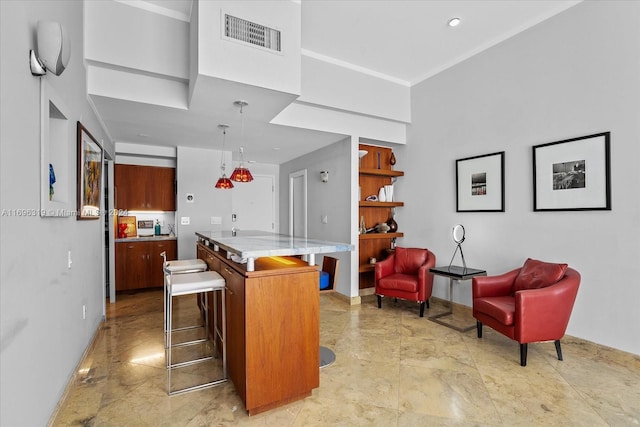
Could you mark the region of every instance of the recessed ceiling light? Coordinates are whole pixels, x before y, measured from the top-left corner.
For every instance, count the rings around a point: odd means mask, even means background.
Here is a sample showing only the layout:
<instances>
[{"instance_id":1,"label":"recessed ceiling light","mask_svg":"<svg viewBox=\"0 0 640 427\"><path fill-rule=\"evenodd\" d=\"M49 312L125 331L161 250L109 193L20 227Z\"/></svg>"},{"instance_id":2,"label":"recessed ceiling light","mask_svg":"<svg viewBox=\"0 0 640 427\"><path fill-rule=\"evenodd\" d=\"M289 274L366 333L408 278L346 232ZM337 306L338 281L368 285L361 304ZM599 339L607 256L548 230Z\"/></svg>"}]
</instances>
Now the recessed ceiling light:
<instances>
[{"instance_id":1,"label":"recessed ceiling light","mask_svg":"<svg viewBox=\"0 0 640 427\"><path fill-rule=\"evenodd\" d=\"M280 150L280 147L273 147L272 150L276 151Z\"/></svg>"},{"instance_id":2,"label":"recessed ceiling light","mask_svg":"<svg viewBox=\"0 0 640 427\"><path fill-rule=\"evenodd\" d=\"M142 133L138 133L137 135L144 138L148 138L149 136L148 134Z\"/></svg>"},{"instance_id":3,"label":"recessed ceiling light","mask_svg":"<svg viewBox=\"0 0 640 427\"><path fill-rule=\"evenodd\" d=\"M455 18L451 18L448 22L448 26L452 27L456 27L457 26L461 23L461 19L457 17L453 17Z\"/></svg>"}]
</instances>

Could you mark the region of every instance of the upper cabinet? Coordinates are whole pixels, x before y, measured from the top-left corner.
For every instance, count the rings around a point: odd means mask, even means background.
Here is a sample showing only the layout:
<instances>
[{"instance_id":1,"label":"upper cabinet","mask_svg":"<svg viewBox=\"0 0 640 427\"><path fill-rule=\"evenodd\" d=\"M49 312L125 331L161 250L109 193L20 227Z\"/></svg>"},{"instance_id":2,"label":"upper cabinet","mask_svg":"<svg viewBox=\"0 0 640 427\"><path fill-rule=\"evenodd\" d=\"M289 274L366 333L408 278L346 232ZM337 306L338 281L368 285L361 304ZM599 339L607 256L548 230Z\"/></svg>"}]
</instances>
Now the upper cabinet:
<instances>
[{"instance_id":1,"label":"upper cabinet","mask_svg":"<svg viewBox=\"0 0 640 427\"><path fill-rule=\"evenodd\" d=\"M115 203L116 209L135 210L176 211L175 186L175 168L116 164L114 168Z\"/></svg>"}]
</instances>

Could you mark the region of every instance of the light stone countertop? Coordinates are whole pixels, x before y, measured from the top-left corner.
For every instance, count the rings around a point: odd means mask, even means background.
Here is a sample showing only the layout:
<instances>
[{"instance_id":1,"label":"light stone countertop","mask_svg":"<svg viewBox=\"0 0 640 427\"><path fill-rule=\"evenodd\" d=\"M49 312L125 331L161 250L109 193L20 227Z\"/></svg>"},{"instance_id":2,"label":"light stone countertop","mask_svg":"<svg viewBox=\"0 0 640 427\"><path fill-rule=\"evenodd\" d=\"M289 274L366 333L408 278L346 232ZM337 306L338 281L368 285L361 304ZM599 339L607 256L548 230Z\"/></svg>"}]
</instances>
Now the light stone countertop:
<instances>
[{"instance_id":1,"label":"light stone countertop","mask_svg":"<svg viewBox=\"0 0 640 427\"><path fill-rule=\"evenodd\" d=\"M229 231L203 232L196 232L199 241L203 241L214 249L221 248L232 254L247 260L247 271L253 271L255 258L275 256L307 255L307 261L310 265L314 264L314 255L324 253L346 252L354 250L354 245L346 243L326 241L260 231L240 230L235 232Z\"/></svg>"}]
</instances>

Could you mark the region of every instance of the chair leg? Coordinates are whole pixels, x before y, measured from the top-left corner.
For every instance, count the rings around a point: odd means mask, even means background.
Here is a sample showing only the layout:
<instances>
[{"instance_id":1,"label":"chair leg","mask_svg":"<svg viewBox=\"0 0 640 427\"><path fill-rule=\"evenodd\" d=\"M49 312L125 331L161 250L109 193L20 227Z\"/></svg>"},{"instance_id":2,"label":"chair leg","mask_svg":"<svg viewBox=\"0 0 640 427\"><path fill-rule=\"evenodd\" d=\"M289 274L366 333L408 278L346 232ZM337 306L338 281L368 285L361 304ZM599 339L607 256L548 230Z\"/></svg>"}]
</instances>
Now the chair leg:
<instances>
[{"instance_id":1,"label":"chair leg","mask_svg":"<svg viewBox=\"0 0 640 427\"><path fill-rule=\"evenodd\" d=\"M420 302L420 317L424 317L425 302Z\"/></svg>"},{"instance_id":2,"label":"chair leg","mask_svg":"<svg viewBox=\"0 0 640 427\"><path fill-rule=\"evenodd\" d=\"M476 324L477 332L477 336L478 338L482 338L483 326L481 322L479 321L478 320Z\"/></svg>"},{"instance_id":3,"label":"chair leg","mask_svg":"<svg viewBox=\"0 0 640 427\"><path fill-rule=\"evenodd\" d=\"M430 308L429 299L426 300L426 306L428 310Z\"/></svg>"},{"instance_id":4,"label":"chair leg","mask_svg":"<svg viewBox=\"0 0 640 427\"><path fill-rule=\"evenodd\" d=\"M520 346L520 352L521 366L526 366L527 360L527 354L528 344L526 343L521 343Z\"/></svg>"},{"instance_id":5,"label":"chair leg","mask_svg":"<svg viewBox=\"0 0 640 427\"><path fill-rule=\"evenodd\" d=\"M563 358L561 348L560 340L555 340L555 346L558 358L558 360L563 361Z\"/></svg>"},{"instance_id":6,"label":"chair leg","mask_svg":"<svg viewBox=\"0 0 640 427\"><path fill-rule=\"evenodd\" d=\"M382 299L381 295L377 295L377 298L378 308L381 308Z\"/></svg>"}]
</instances>

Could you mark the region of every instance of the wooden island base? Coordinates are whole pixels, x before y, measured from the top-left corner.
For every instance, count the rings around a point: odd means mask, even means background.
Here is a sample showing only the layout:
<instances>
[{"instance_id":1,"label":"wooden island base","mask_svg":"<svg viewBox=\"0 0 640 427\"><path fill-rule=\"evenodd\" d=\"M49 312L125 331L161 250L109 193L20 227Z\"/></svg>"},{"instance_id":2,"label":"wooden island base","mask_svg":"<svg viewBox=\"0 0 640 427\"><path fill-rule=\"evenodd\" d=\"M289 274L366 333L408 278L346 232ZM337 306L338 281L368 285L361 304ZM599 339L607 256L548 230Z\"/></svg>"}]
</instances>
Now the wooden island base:
<instances>
[{"instance_id":1,"label":"wooden island base","mask_svg":"<svg viewBox=\"0 0 640 427\"><path fill-rule=\"evenodd\" d=\"M210 270L219 272L226 280L226 299L228 374L244 404L249 415L254 415L310 396L313 389L319 387L319 274L318 269L295 257L270 257L258 258L255 263L255 271L246 272L246 265L236 263L226 258L226 252L222 250L218 252L202 243L197 243L198 257L206 262Z\"/></svg>"}]
</instances>

